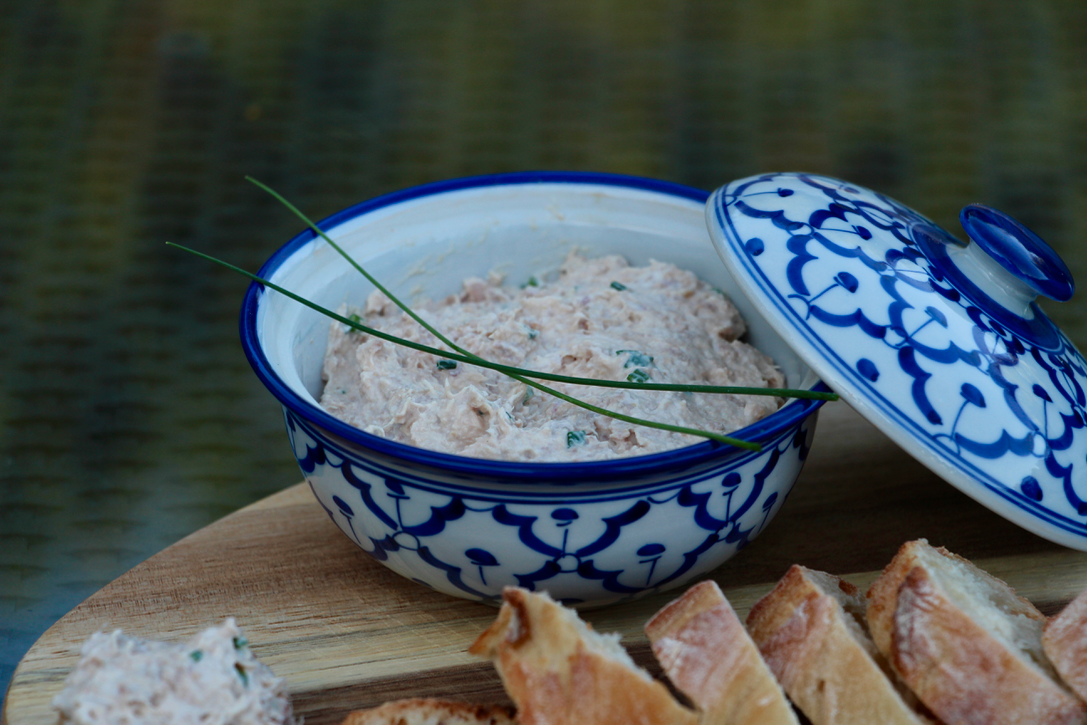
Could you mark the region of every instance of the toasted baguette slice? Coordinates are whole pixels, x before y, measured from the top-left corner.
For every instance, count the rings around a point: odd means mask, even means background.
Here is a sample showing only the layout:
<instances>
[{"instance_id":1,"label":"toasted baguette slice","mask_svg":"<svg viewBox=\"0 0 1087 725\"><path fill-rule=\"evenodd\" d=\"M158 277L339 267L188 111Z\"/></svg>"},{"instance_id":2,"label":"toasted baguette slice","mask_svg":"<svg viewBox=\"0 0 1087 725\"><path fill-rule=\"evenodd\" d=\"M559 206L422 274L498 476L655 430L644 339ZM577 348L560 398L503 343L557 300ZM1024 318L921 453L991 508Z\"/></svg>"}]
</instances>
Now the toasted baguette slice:
<instances>
[{"instance_id":1,"label":"toasted baguette slice","mask_svg":"<svg viewBox=\"0 0 1087 725\"><path fill-rule=\"evenodd\" d=\"M1087 591L1084 591L1071 602L1057 615L1048 620L1043 631L1043 645L1045 653L1066 684L1082 699L1087 700Z\"/></svg>"},{"instance_id":2,"label":"toasted baguette slice","mask_svg":"<svg viewBox=\"0 0 1087 725\"><path fill-rule=\"evenodd\" d=\"M473 705L464 703L431 699L404 699L390 702L375 708L348 713L341 725L517 725L513 709L505 706L489 705Z\"/></svg>"},{"instance_id":3,"label":"toasted baguette slice","mask_svg":"<svg viewBox=\"0 0 1087 725\"><path fill-rule=\"evenodd\" d=\"M949 723L997 725L1062 725L1087 722L1087 706L1063 687L1044 653L1041 638L1045 617L1003 582L956 555L920 540L906 543L869 590L868 622L875 641L902 678L935 715Z\"/></svg>"},{"instance_id":4,"label":"toasted baguette slice","mask_svg":"<svg viewBox=\"0 0 1087 725\"><path fill-rule=\"evenodd\" d=\"M496 620L469 648L470 653L492 659L508 693L517 707L521 725L637 725L694 725L697 721L695 714L678 703L665 686L636 665L618 642L618 635L601 635L592 631L573 610L565 608L545 594L536 594L520 588L507 588L503 594L504 602Z\"/></svg>"},{"instance_id":5,"label":"toasted baguette slice","mask_svg":"<svg viewBox=\"0 0 1087 725\"><path fill-rule=\"evenodd\" d=\"M659 611L644 627L655 656L674 685L691 700L700 711L702 725L799 725L799 721L780 686L772 675L730 604L714 581L708 580L695 585Z\"/></svg>"},{"instance_id":6,"label":"toasted baguette slice","mask_svg":"<svg viewBox=\"0 0 1087 725\"><path fill-rule=\"evenodd\" d=\"M856 587L832 575L794 565L770 593L754 605L747 620L751 635L770 668L794 704L816 725L928 725L932 721L918 712L917 702L894 678L886 662L873 645L864 627L865 600Z\"/></svg>"}]
</instances>

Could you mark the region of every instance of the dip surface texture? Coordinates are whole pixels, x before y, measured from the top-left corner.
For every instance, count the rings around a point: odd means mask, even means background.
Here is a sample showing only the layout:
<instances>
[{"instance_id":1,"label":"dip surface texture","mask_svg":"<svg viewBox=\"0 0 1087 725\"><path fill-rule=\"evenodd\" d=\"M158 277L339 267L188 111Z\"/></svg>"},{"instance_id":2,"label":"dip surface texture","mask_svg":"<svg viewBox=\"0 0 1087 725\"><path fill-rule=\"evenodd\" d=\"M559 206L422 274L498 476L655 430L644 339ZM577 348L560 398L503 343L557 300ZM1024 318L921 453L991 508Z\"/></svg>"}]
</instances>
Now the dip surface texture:
<instances>
[{"instance_id":1,"label":"dip surface texture","mask_svg":"<svg viewBox=\"0 0 1087 725\"><path fill-rule=\"evenodd\" d=\"M462 292L443 301L413 306L418 315L461 346L488 360L523 368L580 377L666 383L782 387L785 380L770 358L738 339L746 330L738 311L723 294L676 266L654 261L643 267L631 267L618 255L591 260L572 254L564 263L555 282L531 281L520 288L501 285L501 276L465 279ZM704 439L629 424L585 410L490 370L439 359L332 323L326 355L321 405L331 414L371 434L426 449L477 458L545 462L583 461L642 455L690 445ZM544 382L548 386L608 410L670 424L725 433L742 428L776 411L782 401L777 397L694 394L614 389ZM382 294L374 292L363 310L346 310L361 317L363 324L411 340L440 347L436 340Z\"/></svg>"},{"instance_id":2,"label":"dip surface texture","mask_svg":"<svg viewBox=\"0 0 1087 725\"><path fill-rule=\"evenodd\" d=\"M252 654L234 620L229 618L219 626L208 628L183 644L148 641L124 635L121 631L95 633L83 645L80 660L67 679L64 690L52 701L62 723L128 725L294 725L293 708L285 684Z\"/></svg>"}]
</instances>

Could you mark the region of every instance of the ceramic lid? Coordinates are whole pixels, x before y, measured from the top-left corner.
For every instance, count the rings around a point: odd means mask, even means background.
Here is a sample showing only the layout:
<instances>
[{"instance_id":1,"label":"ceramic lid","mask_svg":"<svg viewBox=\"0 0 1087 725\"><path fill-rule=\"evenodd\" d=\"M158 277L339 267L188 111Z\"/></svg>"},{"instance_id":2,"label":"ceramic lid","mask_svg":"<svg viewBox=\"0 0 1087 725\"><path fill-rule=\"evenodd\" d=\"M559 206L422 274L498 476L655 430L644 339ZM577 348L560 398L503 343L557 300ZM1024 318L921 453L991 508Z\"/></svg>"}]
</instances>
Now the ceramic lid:
<instances>
[{"instance_id":1,"label":"ceramic lid","mask_svg":"<svg viewBox=\"0 0 1087 725\"><path fill-rule=\"evenodd\" d=\"M1087 551L1087 368L1083 356L1033 301L1038 293L1063 302L1071 297L1075 286L1066 265L1042 240L1008 216L982 205L967 206L960 216L971 242L960 241L915 211L878 193L833 178L784 172L736 180L713 193L707 205L707 220L716 249L742 288L781 335L843 399L934 472L997 513L1039 535L1066 546Z\"/></svg>"}]
</instances>

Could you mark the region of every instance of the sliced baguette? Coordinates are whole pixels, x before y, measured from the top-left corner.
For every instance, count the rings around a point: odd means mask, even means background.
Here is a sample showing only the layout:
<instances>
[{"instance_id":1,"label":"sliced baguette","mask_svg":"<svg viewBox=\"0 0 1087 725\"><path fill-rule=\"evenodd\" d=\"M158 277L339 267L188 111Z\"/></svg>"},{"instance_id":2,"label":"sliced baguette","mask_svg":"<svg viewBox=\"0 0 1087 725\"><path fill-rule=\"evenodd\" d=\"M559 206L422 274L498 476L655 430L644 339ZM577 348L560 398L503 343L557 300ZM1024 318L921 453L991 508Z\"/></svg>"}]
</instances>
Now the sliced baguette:
<instances>
[{"instance_id":1,"label":"sliced baguette","mask_svg":"<svg viewBox=\"0 0 1087 725\"><path fill-rule=\"evenodd\" d=\"M1044 653L1041 640L1045 617L1027 601L1017 596L1007 584L985 572L963 558L921 540L906 543L869 590L868 622L875 642L904 681L935 714L946 722L973 725L1067 725L1087 723L1087 706L1064 687Z\"/></svg>"},{"instance_id":2,"label":"sliced baguette","mask_svg":"<svg viewBox=\"0 0 1087 725\"><path fill-rule=\"evenodd\" d=\"M565 608L545 594L535 593L519 588L507 588L503 594L504 602L495 621L469 648L470 653L493 660L506 690L516 705L521 725L695 725L697 718L693 712L679 704L665 686L636 665L618 642L618 635L598 635L570 609Z\"/></svg>"},{"instance_id":3,"label":"sliced baguette","mask_svg":"<svg viewBox=\"0 0 1087 725\"><path fill-rule=\"evenodd\" d=\"M501 706L477 705L432 699L406 699L386 703L378 707L349 713L343 721L341 725L516 725L517 722L512 708Z\"/></svg>"},{"instance_id":4,"label":"sliced baguette","mask_svg":"<svg viewBox=\"0 0 1087 725\"><path fill-rule=\"evenodd\" d=\"M702 725L799 725L799 721L780 686L772 675L730 604L715 582L708 580L695 585L659 611L644 627L655 656L674 685L693 702L700 712Z\"/></svg>"},{"instance_id":5,"label":"sliced baguette","mask_svg":"<svg viewBox=\"0 0 1087 725\"><path fill-rule=\"evenodd\" d=\"M873 645L864 626L865 600L855 586L835 576L794 565L770 593L754 605L747 620L749 631L768 665L794 704L816 725L928 725L932 721L919 713L916 701L894 678L886 662Z\"/></svg>"},{"instance_id":6,"label":"sliced baguette","mask_svg":"<svg viewBox=\"0 0 1087 725\"><path fill-rule=\"evenodd\" d=\"M1087 700L1087 591L1084 591L1071 602L1057 615L1049 619L1044 627L1042 640L1045 653L1066 684L1082 699Z\"/></svg>"}]
</instances>

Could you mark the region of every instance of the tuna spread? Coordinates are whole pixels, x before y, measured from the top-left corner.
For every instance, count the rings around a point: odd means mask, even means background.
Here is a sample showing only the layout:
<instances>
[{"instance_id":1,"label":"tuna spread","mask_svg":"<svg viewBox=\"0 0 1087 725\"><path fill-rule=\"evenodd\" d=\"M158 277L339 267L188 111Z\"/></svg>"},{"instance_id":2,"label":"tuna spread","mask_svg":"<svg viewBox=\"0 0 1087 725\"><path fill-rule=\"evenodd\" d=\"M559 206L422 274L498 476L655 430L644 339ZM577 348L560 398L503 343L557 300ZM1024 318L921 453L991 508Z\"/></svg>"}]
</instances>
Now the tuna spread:
<instances>
[{"instance_id":1,"label":"tuna spread","mask_svg":"<svg viewBox=\"0 0 1087 725\"><path fill-rule=\"evenodd\" d=\"M503 286L501 275L465 279L462 291L439 303L428 302L412 307L425 320L462 347L486 359L516 367L580 377L647 382L782 387L785 380L770 358L740 340L746 329L738 311L725 296L689 272L659 261L635 268L616 255L591 260L572 254L562 265L554 282L531 279L519 287ZM500 373L415 351L333 322L324 363L321 405L331 414L373 435L427 449L477 458L543 462L580 461L642 455L697 443L699 438L630 424L590 412L531 388ZM657 392L544 383L567 394L609 410L659 422L725 433L742 428L777 410L782 401L775 397ZM378 291L369 296L364 309L340 311L358 315L363 324L410 340L440 347L435 339Z\"/></svg>"},{"instance_id":2,"label":"tuna spread","mask_svg":"<svg viewBox=\"0 0 1087 725\"><path fill-rule=\"evenodd\" d=\"M233 618L208 629L182 644L147 641L123 635L120 630L93 634L83 645L79 662L67 679L64 690L52 702L60 714L62 723L117 725L139 723L158 725L294 725L293 708L284 683L254 657Z\"/></svg>"}]
</instances>

